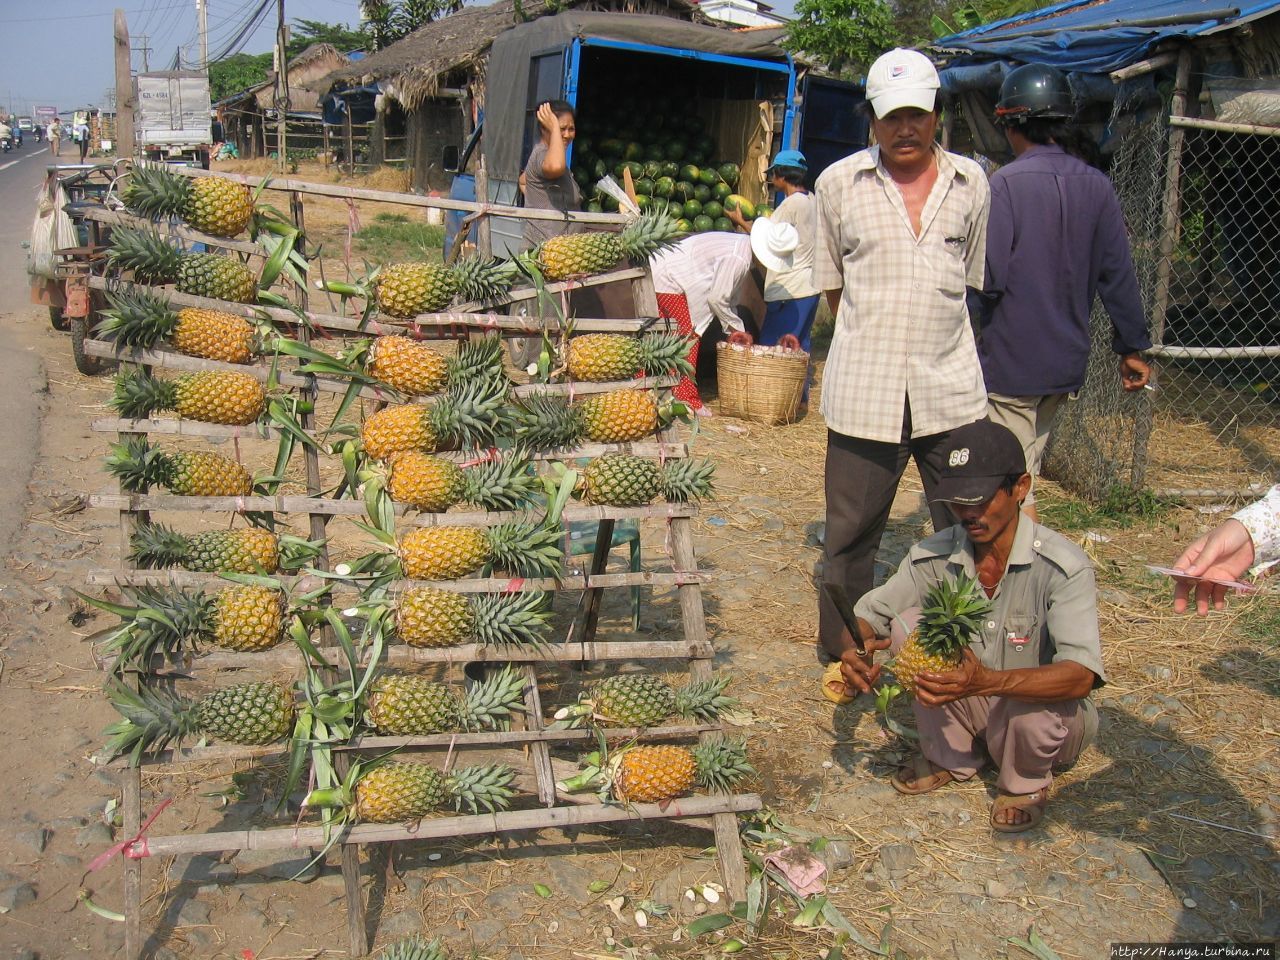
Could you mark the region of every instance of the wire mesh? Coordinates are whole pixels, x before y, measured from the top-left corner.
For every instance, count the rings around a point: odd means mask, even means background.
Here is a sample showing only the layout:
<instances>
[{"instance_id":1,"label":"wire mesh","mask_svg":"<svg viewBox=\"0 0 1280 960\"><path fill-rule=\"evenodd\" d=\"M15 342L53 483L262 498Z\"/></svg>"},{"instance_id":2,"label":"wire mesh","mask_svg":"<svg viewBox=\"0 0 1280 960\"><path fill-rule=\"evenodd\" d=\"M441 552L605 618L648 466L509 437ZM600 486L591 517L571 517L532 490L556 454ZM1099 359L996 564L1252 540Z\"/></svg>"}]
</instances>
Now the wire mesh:
<instances>
[{"instance_id":1,"label":"wire mesh","mask_svg":"<svg viewBox=\"0 0 1280 960\"><path fill-rule=\"evenodd\" d=\"M1100 499L1112 485L1143 486L1174 494L1239 491L1280 477L1280 136L1171 126L1166 110L1118 116L1112 126L1125 126L1109 170L1124 211L1143 300L1150 312L1156 389L1127 395L1120 387L1107 314L1096 304L1092 319L1094 344L1087 381L1077 401L1066 406L1046 459L1046 473L1084 495Z\"/></svg>"}]
</instances>

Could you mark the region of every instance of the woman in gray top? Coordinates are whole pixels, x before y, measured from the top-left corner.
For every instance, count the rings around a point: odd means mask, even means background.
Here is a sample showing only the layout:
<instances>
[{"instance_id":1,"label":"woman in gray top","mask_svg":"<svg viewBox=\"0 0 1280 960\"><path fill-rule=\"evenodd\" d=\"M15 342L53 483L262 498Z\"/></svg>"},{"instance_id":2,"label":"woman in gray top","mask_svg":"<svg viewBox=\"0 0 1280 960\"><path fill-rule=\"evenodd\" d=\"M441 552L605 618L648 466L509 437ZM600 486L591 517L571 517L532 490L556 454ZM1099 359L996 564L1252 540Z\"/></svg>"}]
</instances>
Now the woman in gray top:
<instances>
[{"instance_id":1,"label":"woman in gray top","mask_svg":"<svg viewBox=\"0 0 1280 960\"><path fill-rule=\"evenodd\" d=\"M572 105L560 100L550 100L539 104L536 115L541 135L540 142L534 146L520 181L526 207L567 211L581 209L581 196L578 185L569 171L567 151L575 136L575 118ZM550 220L530 220L525 223L524 239L528 247L532 247L554 236L576 231L578 225Z\"/></svg>"}]
</instances>

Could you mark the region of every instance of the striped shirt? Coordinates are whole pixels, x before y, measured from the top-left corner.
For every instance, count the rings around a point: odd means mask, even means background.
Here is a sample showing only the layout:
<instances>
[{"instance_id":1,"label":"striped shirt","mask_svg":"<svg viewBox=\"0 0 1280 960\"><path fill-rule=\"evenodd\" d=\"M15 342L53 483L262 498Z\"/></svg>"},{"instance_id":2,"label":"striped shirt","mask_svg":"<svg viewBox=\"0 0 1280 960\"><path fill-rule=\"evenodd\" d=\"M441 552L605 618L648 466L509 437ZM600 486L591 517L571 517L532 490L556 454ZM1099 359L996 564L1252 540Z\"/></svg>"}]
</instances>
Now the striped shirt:
<instances>
[{"instance_id":1,"label":"striped shirt","mask_svg":"<svg viewBox=\"0 0 1280 960\"><path fill-rule=\"evenodd\" d=\"M697 334L701 336L715 319L719 320L725 332L743 330L743 323L734 310L738 302L738 289L753 264L749 236L740 233L708 232L690 236L655 255L650 262L655 293L683 294L688 304L690 319Z\"/></svg>"},{"instance_id":2,"label":"striped shirt","mask_svg":"<svg viewBox=\"0 0 1280 960\"><path fill-rule=\"evenodd\" d=\"M984 277L984 252L990 197L986 175L974 161L934 148L939 173L921 214L921 234L916 237L902 195L879 160L879 148L874 146L835 163L818 178L815 193L814 283L820 290L843 290L823 380L821 411L830 429L848 436L896 444L901 441L904 410L909 396L913 437L941 433L983 417L986 411L986 393L966 304L966 285L981 290Z\"/></svg>"}]
</instances>

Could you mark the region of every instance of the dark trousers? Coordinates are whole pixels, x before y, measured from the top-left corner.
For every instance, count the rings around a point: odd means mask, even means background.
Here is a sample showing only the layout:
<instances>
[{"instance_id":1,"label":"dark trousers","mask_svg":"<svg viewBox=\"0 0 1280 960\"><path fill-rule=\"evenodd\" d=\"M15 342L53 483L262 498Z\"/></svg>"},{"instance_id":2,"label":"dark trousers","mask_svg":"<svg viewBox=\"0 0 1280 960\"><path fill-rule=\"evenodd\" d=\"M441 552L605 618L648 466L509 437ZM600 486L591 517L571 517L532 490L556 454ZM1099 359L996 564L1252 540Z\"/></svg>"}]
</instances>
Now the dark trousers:
<instances>
[{"instance_id":1,"label":"dark trousers","mask_svg":"<svg viewBox=\"0 0 1280 960\"><path fill-rule=\"evenodd\" d=\"M904 414L902 438L898 444L861 439L829 431L825 468L826 519L822 581L843 585L853 603L873 587L875 557L888 520L898 486L909 457L915 459L928 500L940 475L948 433L912 438L909 406ZM824 590L819 593L819 635L823 651L839 650L844 624ZM955 522L945 504L930 504L929 509L935 531L951 526Z\"/></svg>"}]
</instances>

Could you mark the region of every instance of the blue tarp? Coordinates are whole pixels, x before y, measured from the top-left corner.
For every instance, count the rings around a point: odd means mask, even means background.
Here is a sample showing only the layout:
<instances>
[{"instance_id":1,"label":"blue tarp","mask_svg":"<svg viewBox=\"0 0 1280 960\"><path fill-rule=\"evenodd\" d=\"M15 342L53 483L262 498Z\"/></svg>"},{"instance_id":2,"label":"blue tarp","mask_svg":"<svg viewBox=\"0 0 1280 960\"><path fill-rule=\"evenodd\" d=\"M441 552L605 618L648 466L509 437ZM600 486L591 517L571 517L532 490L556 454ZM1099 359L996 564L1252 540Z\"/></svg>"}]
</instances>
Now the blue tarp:
<instances>
[{"instance_id":1,"label":"blue tarp","mask_svg":"<svg viewBox=\"0 0 1280 960\"><path fill-rule=\"evenodd\" d=\"M1044 62L1069 72L1105 74L1145 58L1158 43L1169 38L1196 36L1280 10L1280 2L1233 4L1224 0L1070 0L1008 19L972 28L934 41L930 46L949 51L966 51L981 59L995 58L1020 62ZM1179 18L1179 22L1160 25L1141 25L1162 18ZM1225 17L1226 11L1237 9L1236 16Z\"/></svg>"},{"instance_id":2,"label":"blue tarp","mask_svg":"<svg viewBox=\"0 0 1280 960\"><path fill-rule=\"evenodd\" d=\"M375 114L375 100L381 88L377 82L357 87L333 90L326 94L321 103L324 122L333 125L345 124L348 109L353 123L368 123L373 121Z\"/></svg>"}]
</instances>

